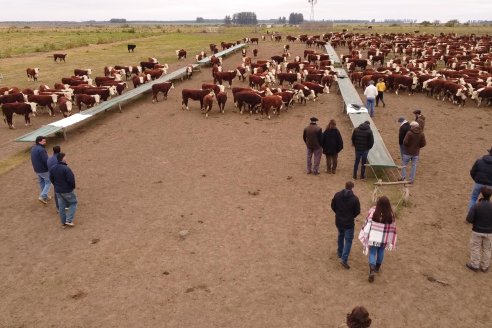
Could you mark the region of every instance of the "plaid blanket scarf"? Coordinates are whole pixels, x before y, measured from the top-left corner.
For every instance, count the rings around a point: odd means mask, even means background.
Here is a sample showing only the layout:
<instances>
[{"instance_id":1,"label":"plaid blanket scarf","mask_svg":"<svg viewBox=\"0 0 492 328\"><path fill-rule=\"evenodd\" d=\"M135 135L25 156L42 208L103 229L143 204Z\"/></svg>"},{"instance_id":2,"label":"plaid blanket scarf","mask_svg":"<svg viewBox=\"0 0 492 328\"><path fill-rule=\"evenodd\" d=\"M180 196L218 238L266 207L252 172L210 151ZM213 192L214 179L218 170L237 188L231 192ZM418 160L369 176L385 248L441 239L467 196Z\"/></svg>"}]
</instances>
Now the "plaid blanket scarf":
<instances>
[{"instance_id":1,"label":"plaid blanket scarf","mask_svg":"<svg viewBox=\"0 0 492 328\"><path fill-rule=\"evenodd\" d=\"M373 207L369 212L365 222L359 234L359 239L364 246L363 253L367 255L369 246L383 247L387 250L391 250L396 249L397 234L396 231L396 225L394 222L391 224L385 224L372 221L372 217L375 208Z\"/></svg>"}]
</instances>

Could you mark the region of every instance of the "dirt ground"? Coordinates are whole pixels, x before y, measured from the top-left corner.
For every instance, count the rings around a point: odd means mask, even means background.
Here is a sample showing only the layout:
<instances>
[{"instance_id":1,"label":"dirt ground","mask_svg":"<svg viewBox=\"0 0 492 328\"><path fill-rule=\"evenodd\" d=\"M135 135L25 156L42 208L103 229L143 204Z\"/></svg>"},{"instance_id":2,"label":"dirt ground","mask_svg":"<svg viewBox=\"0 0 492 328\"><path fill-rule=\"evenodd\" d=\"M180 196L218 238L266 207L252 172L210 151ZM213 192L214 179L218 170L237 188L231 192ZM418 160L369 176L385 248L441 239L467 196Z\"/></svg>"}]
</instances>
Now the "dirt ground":
<instances>
[{"instance_id":1,"label":"dirt ground","mask_svg":"<svg viewBox=\"0 0 492 328\"><path fill-rule=\"evenodd\" d=\"M53 137L49 146L60 143L77 180L79 204L73 229L61 229L53 203L44 206L37 201L38 187L29 161L0 176L0 295L0 327L337 327L355 305L367 306L375 327L489 327L491 322L492 274L474 273L465 268L471 227L463 221L472 183L468 169L491 145L492 110L469 103L463 109L419 95L386 94L387 107L377 108L375 122L394 158L399 163L397 138L400 115L410 119L414 109L420 108L427 118L426 129L427 145L422 151L415 184L411 191L411 205L400 210L398 250L386 253L382 271L372 285L367 282L368 265L359 242L355 238L347 272L338 262L336 254L336 229L329 201L351 177L354 153L350 143L351 123L342 112L342 97L333 92L306 106L299 105L269 120L256 115L240 115L233 106L230 91L225 116L218 113L216 105L208 120L200 112L198 103L192 102L189 111L180 110L181 88L199 88L202 82L211 82L210 69L204 69L190 80L176 85L167 101L151 104L150 94L124 107L123 113L111 111L69 132L69 142ZM301 135L311 116L318 116L322 128L334 117L345 141L336 175L305 175L305 148ZM25 148L25 144L14 144L11 140L49 121L45 115L33 119L34 127L24 128L16 116L17 130L0 129L2 158ZM356 180L355 192L361 199L362 213L356 225L357 233L371 204L372 184ZM283 43L259 43L259 60L281 52ZM223 61L227 69L240 64L242 55L236 54ZM300 54L305 47L294 43L291 54ZM396 194L399 189L388 187L382 191ZM429 275L447 284L428 280Z\"/></svg>"}]
</instances>

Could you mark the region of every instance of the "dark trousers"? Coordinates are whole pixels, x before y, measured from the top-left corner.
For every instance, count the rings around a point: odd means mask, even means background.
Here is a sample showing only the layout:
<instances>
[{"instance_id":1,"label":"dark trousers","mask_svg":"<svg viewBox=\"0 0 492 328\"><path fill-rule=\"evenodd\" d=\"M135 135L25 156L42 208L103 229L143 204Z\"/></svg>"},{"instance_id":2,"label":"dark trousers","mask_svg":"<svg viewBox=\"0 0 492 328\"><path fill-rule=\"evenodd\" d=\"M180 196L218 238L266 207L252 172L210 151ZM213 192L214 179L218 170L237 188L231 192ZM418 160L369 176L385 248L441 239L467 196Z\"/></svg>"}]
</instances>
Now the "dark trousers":
<instances>
[{"instance_id":1,"label":"dark trousers","mask_svg":"<svg viewBox=\"0 0 492 328\"><path fill-rule=\"evenodd\" d=\"M378 95L376 97L376 106L378 106L380 100L382 102L383 106L385 106L384 99L383 101L384 92L380 91L378 91Z\"/></svg>"},{"instance_id":2,"label":"dark trousers","mask_svg":"<svg viewBox=\"0 0 492 328\"><path fill-rule=\"evenodd\" d=\"M326 158L327 170L327 172L335 172L337 167L337 162L338 154L325 154Z\"/></svg>"},{"instance_id":3,"label":"dark trousers","mask_svg":"<svg viewBox=\"0 0 492 328\"><path fill-rule=\"evenodd\" d=\"M363 151L357 151L356 149L355 154L355 160L353 174L354 180L357 176L358 168L360 162L362 161L361 170L361 176L360 174L361 179L365 179L365 168L366 170L365 163L366 165L369 150Z\"/></svg>"}]
</instances>

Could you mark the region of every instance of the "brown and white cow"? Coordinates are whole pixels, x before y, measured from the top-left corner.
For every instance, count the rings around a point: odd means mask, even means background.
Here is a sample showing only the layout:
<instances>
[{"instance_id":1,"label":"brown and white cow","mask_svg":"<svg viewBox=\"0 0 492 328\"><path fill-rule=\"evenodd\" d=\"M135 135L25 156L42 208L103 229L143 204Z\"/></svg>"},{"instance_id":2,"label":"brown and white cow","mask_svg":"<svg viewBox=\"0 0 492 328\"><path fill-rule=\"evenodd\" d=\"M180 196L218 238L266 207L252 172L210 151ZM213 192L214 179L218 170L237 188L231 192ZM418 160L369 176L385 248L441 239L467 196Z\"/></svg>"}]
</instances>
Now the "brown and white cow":
<instances>
[{"instance_id":1,"label":"brown and white cow","mask_svg":"<svg viewBox=\"0 0 492 328\"><path fill-rule=\"evenodd\" d=\"M184 89L182 91L182 109L184 109L183 105L184 106L185 106L187 110L189 110L188 103L189 99L195 100L200 102L200 109L203 109L203 98L208 94L214 94L213 90L209 89L204 90Z\"/></svg>"},{"instance_id":2,"label":"brown and white cow","mask_svg":"<svg viewBox=\"0 0 492 328\"><path fill-rule=\"evenodd\" d=\"M59 97L57 102L58 108L61 112L64 117L67 117L71 115L72 107L72 103L68 98L64 97Z\"/></svg>"},{"instance_id":3,"label":"brown and white cow","mask_svg":"<svg viewBox=\"0 0 492 328\"><path fill-rule=\"evenodd\" d=\"M28 81L37 81L39 74L39 68L28 68L26 69L27 77Z\"/></svg>"},{"instance_id":4,"label":"brown and white cow","mask_svg":"<svg viewBox=\"0 0 492 328\"><path fill-rule=\"evenodd\" d=\"M492 98L492 87L485 87L477 90L472 93L471 99L477 101L477 107L479 107L484 100L487 100L489 104Z\"/></svg>"},{"instance_id":5,"label":"brown and white cow","mask_svg":"<svg viewBox=\"0 0 492 328\"><path fill-rule=\"evenodd\" d=\"M202 110L205 110L205 115L208 119L208 114L211 110L213 106L214 93L213 92L204 96L203 101L203 106Z\"/></svg>"},{"instance_id":6,"label":"brown and white cow","mask_svg":"<svg viewBox=\"0 0 492 328\"><path fill-rule=\"evenodd\" d=\"M224 72L216 72L214 76L214 83L223 84L223 81L227 81L229 84L229 89L232 85L232 80L238 76L241 76L241 73L236 69L237 70L232 70Z\"/></svg>"},{"instance_id":7,"label":"brown and white cow","mask_svg":"<svg viewBox=\"0 0 492 328\"><path fill-rule=\"evenodd\" d=\"M281 96L279 95L274 95L270 96L266 96L261 99L261 116L265 113L268 117L269 120L271 117L269 112L271 108L278 115L280 115L280 110L282 109L283 105L283 101Z\"/></svg>"},{"instance_id":8,"label":"brown and white cow","mask_svg":"<svg viewBox=\"0 0 492 328\"><path fill-rule=\"evenodd\" d=\"M20 93L7 94L0 96L0 104L10 103L19 102L23 102L25 101L24 96L24 94L19 92Z\"/></svg>"},{"instance_id":9,"label":"brown and white cow","mask_svg":"<svg viewBox=\"0 0 492 328\"><path fill-rule=\"evenodd\" d=\"M176 50L177 59L179 60L184 59L186 59L187 52L183 49L179 49L181 50Z\"/></svg>"},{"instance_id":10,"label":"brown and white cow","mask_svg":"<svg viewBox=\"0 0 492 328\"><path fill-rule=\"evenodd\" d=\"M201 86L201 90L210 89L214 91L215 95L217 95L221 92L224 92L225 90L225 86L217 84L207 83L203 83Z\"/></svg>"},{"instance_id":11,"label":"brown and white cow","mask_svg":"<svg viewBox=\"0 0 492 328\"><path fill-rule=\"evenodd\" d=\"M25 121L25 126L31 125L30 118L31 112L34 116L36 113L36 103L31 103L25 102L23 103L7 103L2 105L2 110L4 118L4 122L7 124L10 129L15 129L13 122L13 114L24 115Z\"/></svg>"},{"instance_id":12,"label":"brown and white cow","mask_svg":"<svg viewBox=\"0 0 492 328\"><path fill-rule=\"evenodd\" d=\"M104 87L109 87L113 86L116 88L116 92L120 95L122 94L124 90L128 88L127 84L126 82L112 81L105 81L107 82L103 82L101 86Z\"/></svg>"},{"instance_id":13,"label":"brown and white cow","mask_svg":"<svg viewBox=\"0 0 492 328\"><path fill-rule=\"evenodd\" d=\"M141 85L147 82L147 76L143 74L141 74L137 76L133 76L132 80L134 88L136 88Z\"/></svg>"},{"instance_id":14,"label":"brown and white cow","mask_svg":"<svg viewBox=\"0 0 492 328\"><path fill-rule=\"evenodd\" d=\"M106 101L111 97L117 94L116 87L117 86L111 86L109 87L90 87L85 89L85 94L92 95L99 95L100 99L101 100Z\"/></svg>"},{"instance_id":15,"label":"brown and white cow","mask_svg":"<svg viewBox=\"0 0 492 328\"><path fill-rule=\"evenodd\" d=\"M85 107L91 107L100 103L100 96L96 94L96 95L81 94L77 94L75 98L75 102L80 112L81 110L81 105L83 104L87 106Z\"/></svg>"},{"instance_id":16,"label":"brown and white cow","mask_svg":"<svg viewBox=\"0 0 492 328\"><path fill-rule=\"evenodd\" d=\"M147 77L148 78L150 77L151 80L154 80L159 78L164 74L164 70L162 69L147 69L143 71L143 75L144 73Z\"/></svg>"},{"instance_id":17,"label":"brown and white cow","mask_svg":"<svg viewBox=\"0 0 492 328\"><path fill-rule=\"evenodd\" d=\"M216 96L219 109L219 110L223 115L225 111L225 105L227 101L227 93L225 92L219 92Z\"/></svg>"},{"instance_id":18,"label":"brown and white cow","mask_svg":"<svg viewBox=\"0 0 492 328\"><path fill-rule=\"evenodd\" d=\"M152 85L152 91L153 95L152 102L158 102L158 98L157 97L160 92L162 92L164 95L164 99L167 99L167 96L170 89L174 89L174 84L171 82L164 82L162 83L157 83Z\"/></svg>"},{"instance_id":19,"label":"brown and white cow","mask_svg":"<svg viewBox=\"0 0 492 328\"><path fill-rule=\"evenodd\" d=\"M56 94L46 95L36 95L32 94L34 95L26 95L25 98L26 102L35 103L40 107L48 107L50 116L54 116L54 107L57 103L58 97Z\"/></svg>"},{"instance_id":20,"label":"brown and white cow","mask_svg":"<svg viewBox=\"0 0 492 328\"><path fill-rule=\"evenodd\" d=\"M301 81L301 77L302 78L300 73L279 73L277 74L277 78L279 81L279 85L282 86L284 81L286 81L291 85L296 82L299 81Z\"/></svg>"},{"instance_id":21,"label":"brown and white cow","mask_svg":"<svg viewBox=\"0 0 492 328\"><path fill-rule=\"evenodd\" d=\"M320 94L325 93L329 93L329 89L328 86L325 86L317 83L311 82L304 82L303 84L310 89L314 91L316 97Z\"/></svg>"},{"instance_id":22,"label":"brown and white cow","mask_svg":"<svg viewBox=\"0 0 492 328\"><path fill-rule=\"evenodd\" d=\"M253 91L240 91L242 92L237 92L235 95L237 106L239 108L241 115L243 112L243 105L247 104L249 106L250 114L252 114L252 111L261 105L261 101L262 97L260 95Z\"/></svg>"},{"instance_id":23,"label":"brown and white cow","mask_svg":"<svg viewBox=\"0 0 492 328\"><path fill-rule=\"evenodd\" d=\"M92 74L92 70L90 69L74 69L74 76L78 76L80 77L84 76L88 76Z\"/></svg>"}]
</instances>

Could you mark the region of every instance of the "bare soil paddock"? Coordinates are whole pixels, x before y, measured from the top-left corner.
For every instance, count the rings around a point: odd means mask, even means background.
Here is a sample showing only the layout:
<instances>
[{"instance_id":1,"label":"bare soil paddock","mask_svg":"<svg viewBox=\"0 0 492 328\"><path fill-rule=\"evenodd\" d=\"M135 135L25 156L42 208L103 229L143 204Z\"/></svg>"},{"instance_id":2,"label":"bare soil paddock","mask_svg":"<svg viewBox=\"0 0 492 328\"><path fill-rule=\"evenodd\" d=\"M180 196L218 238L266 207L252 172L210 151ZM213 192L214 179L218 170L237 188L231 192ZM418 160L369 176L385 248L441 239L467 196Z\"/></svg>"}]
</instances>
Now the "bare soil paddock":
<instances>
[{"instance_id":1,"label":"bare soil paddock","mask_svg":"<svg viewBox=\"0 0 492 328\"><path fill-rule=\"evenodd\" d=\"M492 114L490 108L477 108L470 104L460 108L419 95L414 96L386 94L387 108L377 108L375 122L394 158L398 161L397 133L399 116L410 118L413 110L419 107L427 117L426 134L428 145L422 151L410 205L402 210L398 222L399 233L398 250L387 254L382 269L374 284L367 283L368 264L358 241L354 240L348 272L339 265L336 254L336 231L330 205L331 198L351 176L353 150L350 144L351 124L343 114L341 97L334 92L304 106L300 105L269 120L256 115L240 115L233 106L230 91L225 115L218 114L216 106L208 120L201 115L196 102L191 103L190 112L179 109L181 88L199 88L201 82L211 82L211 70L205 69L190 81L177 84L167 101L152 104L148 95L125 107L122 114L113 111L69 132L70 141L52 140L51 145L60 142L76 175L79 204L75 229L61 229L53 203L43 206L36 200L38 189L29 161L0 176L0 295L0 327L337 327L352 307L362 304L369 309L374 327L488 327L492 319L490 312L492 274L472 273L464 267L468 254L468 241L471 228L464 223L465 210L472 182L468 172L475 159L489 149ZM305 149L300 134L311 116L318 116L323 129L330 118L336 119L345 142L336 175L309 176L304 173ZM12 154L10 139L27 131L23 128L12 132L5 127L0 130L2 145L1 157ZM370 183L357 181L355 191L361 200L364 215L369 208L372 190ZM261 60L280 53L283 43L262 42L259 47ZM239 65L242 57L238 53L224 61L226 69ZM32 120L37 127L50 119L42 116ZM293 55L301 54L303 45L291 45ZM429 275L446 282L447 286L427 280ZM183 239L178 233L184 230L189 232ZM362 217L355 227L360 230Z\"/></svg>"}]
</instances>

